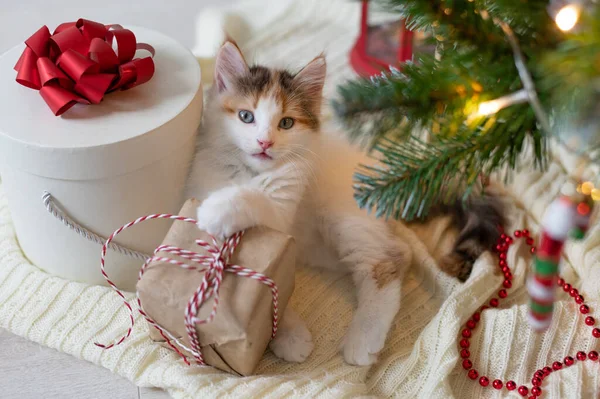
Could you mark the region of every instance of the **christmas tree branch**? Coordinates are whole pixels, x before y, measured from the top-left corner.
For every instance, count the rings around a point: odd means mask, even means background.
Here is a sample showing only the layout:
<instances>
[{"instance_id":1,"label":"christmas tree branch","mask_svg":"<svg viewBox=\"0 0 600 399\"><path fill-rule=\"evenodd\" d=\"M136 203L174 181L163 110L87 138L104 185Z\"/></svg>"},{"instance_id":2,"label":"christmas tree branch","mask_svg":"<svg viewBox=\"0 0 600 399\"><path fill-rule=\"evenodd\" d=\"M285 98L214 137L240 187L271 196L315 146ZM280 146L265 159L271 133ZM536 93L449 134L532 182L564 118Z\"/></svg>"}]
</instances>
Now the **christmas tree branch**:
<instances>
[{"instance_id":1,"label":"christmas tree branch","mask_svg":"<svg viewBox=\"0 0 600 399\"><path fill-rule=\"evenodd\" d=\"M513 119L510 124L501 119L489 124L489 119L481 119L477 125L476 133L470 133L470 127L462 126L458 135L450 138L437 138L431 143L426 143L420 139L413 137L405 141L392 140L385 138L379 140L373 149L382 159L381 164L376 166L362 166L356 174L355 197L360 207L375 211L377 216L382 216L412 220L426 215L428 208L434 204L451 202L462 194L470 192L481 173L487 175L498 171L507 163L513 168L517 166L520 153L529 134L524 127L535 124L535 115L525 104L501 111L503 117ZM545 160L545 139L542 134L531 137L540 167Z\"/></svg>"},{"instance_id":2,"label":"christmas tree branch","mask_svg":"<svg viewBox=\"0 0 600 399\"><path fill-rule=\"evenodd\" d=\"M600 104L600 7L596 6L592 13L582 16L579 29L567 34L560 31L547 11L547 1L481 0L466 1L444 0L434 2L422 0L371 0L406 18L409 28L426 30L438 43L438 58L415 53L414 62L404 63L402 68L371 79L359 79L340 85L333 107L351 139L367 143L381 161L378 166L362 166L356 175L356 198L360 206L376 212L378 216L412 219L424 216L432 205L449 201L471 192L478 176L516 167L527 143L531 143L535 167L544 168L547 160L547 141L551 132L557 134L556 127L561 125L587 132L597 140L589 143L600 159L600 139L597 128L600 123L600 109L594 112L590 104ZM423 132L429 137L429 144L425 143ZM581 119L584 127L572 122Z\"/></svg>"}]
</instances>

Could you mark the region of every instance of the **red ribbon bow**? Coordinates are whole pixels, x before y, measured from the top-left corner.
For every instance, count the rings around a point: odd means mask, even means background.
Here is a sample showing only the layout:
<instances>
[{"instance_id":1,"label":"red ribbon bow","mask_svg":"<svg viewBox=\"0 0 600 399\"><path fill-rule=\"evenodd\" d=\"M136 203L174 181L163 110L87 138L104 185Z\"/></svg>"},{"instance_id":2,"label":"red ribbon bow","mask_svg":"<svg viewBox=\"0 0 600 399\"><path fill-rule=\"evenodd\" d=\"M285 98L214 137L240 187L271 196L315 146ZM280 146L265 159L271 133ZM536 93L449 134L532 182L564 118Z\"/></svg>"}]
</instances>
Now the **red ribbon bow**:
<instances>
[{"instance_id":1,"label":"red ribbon bow","mask_svg":"<svg viewBox=\"0 0 600 399\"><path fill-rule=\"evenodd\" d=\"M52 35L45 25L25 41L26 47L14 68L18 72L16 81L25 86L39 91L42 97L56 116L61 115L76 103L95 104L99 103L106 93L118 90L126 90L149 81L154 73L154 63L151 57L133 59L137 49L148 50L154 57L154 50L149 44L137 43L134 33L118 25L104 25L90 20L80 19L76 22L64 23L58 26ZM117 52L112 48L115 41Z\"/></svg>"}]
</instances>

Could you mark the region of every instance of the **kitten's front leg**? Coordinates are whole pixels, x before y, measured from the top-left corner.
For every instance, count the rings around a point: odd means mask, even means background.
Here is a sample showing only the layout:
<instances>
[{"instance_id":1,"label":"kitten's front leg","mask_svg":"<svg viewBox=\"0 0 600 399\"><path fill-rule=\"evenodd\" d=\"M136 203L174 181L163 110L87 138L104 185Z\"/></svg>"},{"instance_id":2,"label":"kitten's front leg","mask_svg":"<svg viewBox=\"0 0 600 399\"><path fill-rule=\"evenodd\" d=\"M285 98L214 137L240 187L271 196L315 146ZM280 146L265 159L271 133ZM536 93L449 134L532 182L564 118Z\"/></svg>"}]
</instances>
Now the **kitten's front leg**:
<instances>
[{"instance_id":1,"label":"kitten's front leg","mask_svg":"<svg viewBox=\"0 0 600 399\"><path fill-rule=\"evenodd\" d=\"M314 347L311 334L304 322L296 312L289 305L282 319L276 337L270 342L269 346L275 355L280 358L290 362L301 362L305 361L312 351Z\"/></svg>"},{"instance_id":2,"label":"kitten's front leg","mask_svg":"<svg viewBox=\"0 0 600 399\"><path fill-rule=\"evenodd\" d=\"M288 165L274 171L256 176L249 181L241 185L229 186L214 192L202 203L197 212L198 227L219 238L225 238L239 231L259 225L265 226L280 231L289 233L299 203L304 192L305 182L299 174Z\"/></svg>"},{"instance_id":3,"label":"kitten's front leg","mask_svg":"<svg viewBox=\"0 0 600 399\"><path fill-rule=\"evenodd\" d=\"M237 232L248 228L254 226L255 222L251 216L252 209L252 205L249 191L242 186L229 186L215 192L206 198L198 209L197 214L198 227L212 235L219 238L226 238Z\"/></svg>"}]
</instances>

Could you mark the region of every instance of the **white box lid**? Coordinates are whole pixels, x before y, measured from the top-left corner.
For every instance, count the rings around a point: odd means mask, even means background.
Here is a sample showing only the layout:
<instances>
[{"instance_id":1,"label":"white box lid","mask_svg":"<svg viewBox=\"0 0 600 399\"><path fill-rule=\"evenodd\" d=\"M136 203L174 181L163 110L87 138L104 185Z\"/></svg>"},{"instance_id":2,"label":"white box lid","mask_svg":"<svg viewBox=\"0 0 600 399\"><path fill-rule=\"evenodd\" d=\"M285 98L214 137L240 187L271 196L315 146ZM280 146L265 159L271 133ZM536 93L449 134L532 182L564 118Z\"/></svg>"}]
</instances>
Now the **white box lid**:
<instances>
[{"instance_id":1,"label":"white box lid","mask_svg":"<svg viewBox=\"0 0 600 399\"><path fill-rule=\"evenodd\" d=\"M25 87L15 82L16 72L13 68L24 48L24 43L0 55L0 163L7 163L16 168L42 176L67 179L90 179L122 174L158 160L184 143L195 131L200 121L202 103L201 73L199 64L190 51L174 40L158 32L144 28L127 26L135 34L138 42L151 44L155 50L155 73L150 81L131 89L107 94L101 103L89 105L77 104L59 118L53 114L37 91ZM140 57L148 55L140 53Z\"/></svg>"}]
</instances>

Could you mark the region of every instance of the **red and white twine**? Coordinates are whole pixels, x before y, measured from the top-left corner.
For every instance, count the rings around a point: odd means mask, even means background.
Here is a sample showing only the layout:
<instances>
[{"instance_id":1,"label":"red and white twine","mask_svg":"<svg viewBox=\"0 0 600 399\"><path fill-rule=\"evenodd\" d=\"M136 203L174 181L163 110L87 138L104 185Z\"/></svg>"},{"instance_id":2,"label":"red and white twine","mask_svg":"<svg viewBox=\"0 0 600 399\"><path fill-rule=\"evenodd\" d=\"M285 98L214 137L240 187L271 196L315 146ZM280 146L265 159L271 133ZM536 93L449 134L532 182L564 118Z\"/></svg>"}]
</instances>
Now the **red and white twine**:
<instances>
[{"instance_id":1,"label":"red and white twine","mask_svg":"<svg viewBox=\"0 0 600 399\"><path fill-rule=\"evenodd\" d=\"M211 236L212 244L202 240L196 240L196 244L205 249L207 255L169 245L162 245L156 248L153 256L147 258L140 270L138 280L142 277L151 262L163 262L204 273L201 283L188 302L183 316L191 347L187 347L171 334L152 319L144 310L138 293L136 292L138 310L148 323L158 330L169 346L180 355L186 364L191 364L180 348L191 353L199 365L205 365L196 329L196 324L204 324L212 322L216 315L219 303L219 290L223 280L223 273L227 272L256 280L266 285L271 289L273 305L272 338L276 335L279 321L278 312L278 290L274 281L268 277L251 269L228 263L244 234L243 230L230 237L220 246L215 238ZM152 214L137 219L124 225L111 234L103 245L101 256L101 273L112 288L123 300L125 307L129 310L130 326L124 336L109 345L94 343L99 347L109 349L120 344L131 335L134 324L133 308L124 295L110 279L105 269L105 259L108 248L115 237L123 231L133 226L148 220L157 219L169 219L196 224L197 220L180 216L168 214ZM213 298L212 310L207 318L200 319L196 316L201 307L209 298ZM167 253L190 262L190 264L172 257L159 256L160 253Z\"/></svg>"}]
</instances>

